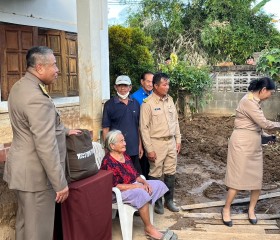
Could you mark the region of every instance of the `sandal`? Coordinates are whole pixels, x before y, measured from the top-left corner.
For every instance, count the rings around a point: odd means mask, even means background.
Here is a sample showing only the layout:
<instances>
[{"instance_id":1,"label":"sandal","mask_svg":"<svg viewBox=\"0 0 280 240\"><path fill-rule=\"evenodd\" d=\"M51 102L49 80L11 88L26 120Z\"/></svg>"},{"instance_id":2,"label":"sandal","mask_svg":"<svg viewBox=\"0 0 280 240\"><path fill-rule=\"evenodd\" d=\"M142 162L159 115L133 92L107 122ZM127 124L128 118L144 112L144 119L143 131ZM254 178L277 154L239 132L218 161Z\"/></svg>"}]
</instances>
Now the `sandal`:
<instances>
[{"instance_id":1,"label":"sandal","mask_svg":"<svg viewBox=\"0 0 280 240\"><path fill-rule=\"evenodd\" d=\"M167 231L161 233L165 234L160 238L156 238L147 233L145 233L147 238L147 239L152 240L177 240L178 238L177 234L176 234L172 231L171 230L167 230Z\"/></svg>"}]
</instances>

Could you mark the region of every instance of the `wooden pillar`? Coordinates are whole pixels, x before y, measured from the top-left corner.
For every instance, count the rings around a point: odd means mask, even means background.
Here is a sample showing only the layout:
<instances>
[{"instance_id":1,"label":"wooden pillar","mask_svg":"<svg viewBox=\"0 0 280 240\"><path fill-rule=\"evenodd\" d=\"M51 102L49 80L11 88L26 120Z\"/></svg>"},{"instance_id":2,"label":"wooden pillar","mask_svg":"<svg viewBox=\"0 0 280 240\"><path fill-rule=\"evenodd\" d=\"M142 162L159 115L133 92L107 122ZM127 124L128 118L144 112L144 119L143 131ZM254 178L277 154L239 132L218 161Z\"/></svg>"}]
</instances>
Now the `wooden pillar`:
<instances>
[{"instance_id":1,"label":"wooden pillar","mask_svg":"<svg viewBox=\"0 0 280 240\"><path fill-rule=\"evenodd\" d=\"M109 91L109 61L108 38L108 19L107 0L76 0L77 8L77 21L78 43L79 84L80 102L80 115L81 127L88 129L93 131L93 137L95 141L99 138L99 132L101 128L102 110L102 99L108 99L110 94Z\"/></svg>"}]
</instances>

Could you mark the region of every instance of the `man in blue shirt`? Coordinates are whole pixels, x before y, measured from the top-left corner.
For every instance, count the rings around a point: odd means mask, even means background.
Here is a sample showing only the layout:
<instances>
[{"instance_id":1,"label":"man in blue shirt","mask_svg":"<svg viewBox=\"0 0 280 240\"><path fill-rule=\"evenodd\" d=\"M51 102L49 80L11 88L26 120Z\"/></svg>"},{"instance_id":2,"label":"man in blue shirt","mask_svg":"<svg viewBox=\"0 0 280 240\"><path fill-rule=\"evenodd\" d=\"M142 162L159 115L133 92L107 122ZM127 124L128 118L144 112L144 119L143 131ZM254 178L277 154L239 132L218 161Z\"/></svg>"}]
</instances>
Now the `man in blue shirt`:
<instances>
[{"instance_id":1,"label":"man in blue shirt","mask_svg":"<svg viewBox=\"0 0 280 240\"><path fill-rule=\"evenodd\" d=\"M142 174L141 167L139 161L143 154L143 150L142 143L139 133L139 128L140 106L136 100L131 98L129 94L132 88L131 81L129 77L125 75L122 75L116 78L115 85L115 89L118 95L113 97L105 103L103 113L102 125L103 131L103 139L105 140L107 133L111 130L115 129L121 131L124 136L126 143L126 152L130 157L138 173Z\"/></svg>"},{"instance_id":2,"label":"man in blue shirt","mask_svg":"<svg viewBox=\"0 0 280 240\"><path fill-rule=\"evenodd\" d=\"M146 98L152 93L153 85L153 78L154 74L152 72L146 71L148 72L144 72L141 76L141 81L140 79L141 86L137 91L132 94L132 98L136 99L140 105L141 106L145 98Z\"/></svg>"},{"instance_id":3,"label":"man in blue shirt","mask_svg":"<svg viewBox=\"0 0 280 240\"><path fill-rule=\"evenodd\" d=\"M152 93L153 85L153 78L154 74L151 72L147 71L148 72L144 72L141 76L141 81L140 79L141 86L137 91L132 94L132 98L136 99L140 105L141 106L144 100L145 99ZM146 178L147 179L148 179L149 169L150 168L149 161L145 154L143 154L143 156L140 160L140 162L142 173Z\"/></svg>"}]
</instances>

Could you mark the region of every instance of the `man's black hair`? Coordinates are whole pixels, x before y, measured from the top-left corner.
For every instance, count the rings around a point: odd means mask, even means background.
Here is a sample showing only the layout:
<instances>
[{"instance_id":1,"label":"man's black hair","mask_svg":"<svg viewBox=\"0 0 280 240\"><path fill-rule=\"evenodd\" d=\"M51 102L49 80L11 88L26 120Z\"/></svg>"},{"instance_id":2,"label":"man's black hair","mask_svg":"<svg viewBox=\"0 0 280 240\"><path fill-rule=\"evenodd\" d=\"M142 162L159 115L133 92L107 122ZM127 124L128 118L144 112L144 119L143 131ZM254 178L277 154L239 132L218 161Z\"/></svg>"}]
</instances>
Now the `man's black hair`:
<instances>
[{"instance_id":1,"label":"man's black hair","mask_svg":"<svg viewBox=\"0 0 280 240\"><path fill-rule=\"evenodd\" d=\"M38 56L40 59L40 57L42 58L47 55L49 54L53 54L53 51L49 48L45 46L35 46L28 50L27 55L26 53L26 58L27 68L30 67L35 67L35 65L37 64Z\"/></svg>"},{"instance_id":2,"label":"man's black hair","mask_svg":"<svg viewBox=\"0 0 280 240\"><path fill-rule=\"evenodd\" d=\"M154 73L150 71L146 71L142 73L140 77L140 79L146 80L145 79L146 75L150 74L154 75Z\"/></svg>"},{"instance_id":3,"label":"man's black hair","mask_svg":"<svg viewBox=\"0 0 280 240\"><path fill-rule=\"evenodd\" d=\"M153 81L153 85L157 84L158 85L160 83L161 79L168 80L169 78L167 74L166 73L158 72L154 74Z\"/></svg>"}]
</instances>

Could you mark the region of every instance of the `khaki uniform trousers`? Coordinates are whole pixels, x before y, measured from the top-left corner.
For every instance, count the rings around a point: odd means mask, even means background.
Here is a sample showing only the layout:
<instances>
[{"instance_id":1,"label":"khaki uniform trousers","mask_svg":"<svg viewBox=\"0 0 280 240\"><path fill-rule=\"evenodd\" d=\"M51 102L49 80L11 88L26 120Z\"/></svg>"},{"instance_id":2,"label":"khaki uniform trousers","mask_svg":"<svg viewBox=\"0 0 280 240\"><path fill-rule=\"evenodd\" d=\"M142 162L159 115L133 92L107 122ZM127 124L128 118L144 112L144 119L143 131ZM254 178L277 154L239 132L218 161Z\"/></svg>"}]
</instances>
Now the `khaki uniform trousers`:
<instances>
[{"instance_id":1,"label":"khaki uniform trousers","mask_svg":"<svg viewBox=\"0 0 280 240\"><path fill-rule=\"evenodd\" d=\"M16 240L52 240L53 238L54 217L55 209L55 197L56 195L53 189L48 189L48 190L37 192L31 192L17 191L18 205L16 220Z\"/></svg>"},{"instance_id":2,"label":"khaki uniform trousers","mask_svg":"<svg viewBox=\"0 0 280 240\"><path fill-rule=\"evenodd\" d=\"M160 178L163 174L166 175L173 175L176 173L177 159L176 142L174 137L164 137L160 138L151 138L151 140L154 150L156 154L157 158L155 162L151 161L149 161L150 165L150 169L149 176L155 177L156 178Z\"/></svg>"}]
</instances>

